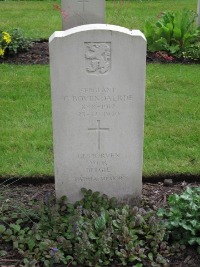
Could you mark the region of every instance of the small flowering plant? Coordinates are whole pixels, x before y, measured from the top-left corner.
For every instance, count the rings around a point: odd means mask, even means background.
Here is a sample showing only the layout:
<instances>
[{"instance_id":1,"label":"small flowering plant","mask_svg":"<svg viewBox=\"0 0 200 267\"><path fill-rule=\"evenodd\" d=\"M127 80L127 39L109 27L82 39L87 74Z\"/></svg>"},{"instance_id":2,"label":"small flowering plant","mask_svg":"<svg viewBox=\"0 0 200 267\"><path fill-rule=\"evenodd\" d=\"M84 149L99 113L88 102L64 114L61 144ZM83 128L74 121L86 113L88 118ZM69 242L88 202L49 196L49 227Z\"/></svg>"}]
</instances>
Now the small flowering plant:
<instances>
[{"instance_id":1,"label":"small flowering plant","mask_svg":"<svg viewBox=\"0 0 200 267\"><path fill-rule=\"evenodd\" d=\"M11 42L11 38L10 34L4 31L1 31L0 29L0 57L3 57L5 52L5 50L7 47Z\"/></svg>"},{"instance_id":2,"label":"small flowering plant","mask_svg":"<svg viewBox=\"0 0 200 267\"><path fill-rule=\"evenodd\" d=\"M174 57L173 56L169 56L166 52L161 51L157 51L159 52L155 52L157 53L155 54L157 58L161 58L165 59L165 60L170 62L174 60Z\"/></svg>"}]
</instances>

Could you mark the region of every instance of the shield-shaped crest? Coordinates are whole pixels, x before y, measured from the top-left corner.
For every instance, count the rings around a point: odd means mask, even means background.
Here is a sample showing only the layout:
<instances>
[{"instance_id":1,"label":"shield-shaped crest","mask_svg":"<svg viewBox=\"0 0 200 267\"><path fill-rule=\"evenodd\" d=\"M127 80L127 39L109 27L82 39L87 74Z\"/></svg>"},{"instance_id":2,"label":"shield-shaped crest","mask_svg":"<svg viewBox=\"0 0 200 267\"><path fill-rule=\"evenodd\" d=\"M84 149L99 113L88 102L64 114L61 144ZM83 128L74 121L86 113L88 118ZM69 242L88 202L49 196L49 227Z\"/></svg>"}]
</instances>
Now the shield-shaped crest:
<instances>
[{"instance_id":1,"label":"shield-shaped crest","mask_svg":"<svg viewBox=\"0 0 200 267\"><path fill-rule=\"evenodd\" d=\"M111 67L111 43L106 42L106 43L95 42L87 43L89 42L85 43L85 54L86 72L89 74L95 74L97 75L106 74L110 71Z\"/></svg>"}]
</instances>

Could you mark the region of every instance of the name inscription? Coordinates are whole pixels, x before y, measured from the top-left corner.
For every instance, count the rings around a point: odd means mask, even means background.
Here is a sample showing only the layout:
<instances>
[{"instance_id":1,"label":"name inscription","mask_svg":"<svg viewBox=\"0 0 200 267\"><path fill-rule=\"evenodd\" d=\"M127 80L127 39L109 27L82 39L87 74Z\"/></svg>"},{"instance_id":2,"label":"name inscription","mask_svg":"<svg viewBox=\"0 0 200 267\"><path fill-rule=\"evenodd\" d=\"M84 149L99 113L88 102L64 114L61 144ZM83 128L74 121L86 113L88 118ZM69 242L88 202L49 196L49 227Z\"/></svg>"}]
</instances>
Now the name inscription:
<instances>
[{"instance_id":1,"label":"name inscription","mask_svg":"<svg viewBox=\"0 0 200 267\"><path fill-rule=\"evenodd\" d=\"M134 100L134 95L130 94L119 94L120 90L116 88L112 87L84 87L79 89L77 95L66 95L63 97L66 102L73 104L79 104L79 110L77 115L82 118L93 117L97 118L100 117L117 117L121 115L120 110L117 105L132 103Z\"/></svg>"},{"instance_id":2,"label":"name inscription","mask_svg":"<svg viewBox=\"0 0 200 267\"><path fill-rule=\"evenodd\" d=\"M133 101L133 95L98 95L100 96L95 95L91 95L85 96L82 95L78 96L64 96L64 100L66 101L79 102L102 102L106 101L111 102L118 102Z\"/></svg>"}]
</instances>

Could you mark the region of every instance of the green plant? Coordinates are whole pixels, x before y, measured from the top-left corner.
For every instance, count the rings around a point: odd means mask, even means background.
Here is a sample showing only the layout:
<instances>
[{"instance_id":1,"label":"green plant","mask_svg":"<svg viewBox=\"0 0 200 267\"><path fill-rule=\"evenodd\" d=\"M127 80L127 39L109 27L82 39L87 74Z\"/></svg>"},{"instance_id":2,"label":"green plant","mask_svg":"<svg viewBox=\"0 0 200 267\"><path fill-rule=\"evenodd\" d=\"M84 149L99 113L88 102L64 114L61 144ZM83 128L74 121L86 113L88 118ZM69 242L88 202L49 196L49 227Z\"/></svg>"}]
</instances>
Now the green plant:
<instances>
[{"instance_id":1,"label":"green plant","mask_svg":"<svg viewBox=\"0 0 200 267\"><path fill-rule=\"evenodd\" d=\"M11 42L11 37L9 33L4 31L1 31L0 29L0 57L4 56L5 51L8 46Z\"/></svg>"},{"instance_id":2,"label":"green plant","mask_svg":"<svg viewBox=\"0 0 200 267\"><path fill-rule=\"evenodd\" d=\"M188 47L182 52L182 56L187 60L188 59L193 59L194 61L198 61L199 63L200 59L200 42L196 44L194 44Z\"/></svg>"},{"instance_id":3,"label":"green plant","mask_svg":"<svg viewBox=\"0 0 200 267\"><path fill-rule=\"evenodd\" d=\"M28 51L29 49L32 45L31 41L23 35L22 31L19 29L12 29L14 30L9 31L9 33L11 37L11 42L7 45L5 53L11 55L13 54L16 54L23 51Z\"/></svg>"},{"instance_id":4,"label":"green plant","mask_svg":"<svg viewBox=\"0 0 200 267\"><path fill-rule=\"evenodd\" d=\"M163 239L165 232L165 228L160 222L154 211L151 210L147 211L142 208L134 207L134 208L127 205L118 204L114 198L110 199L106 196L90 190L83 189L84 198L74 204L69 204L65 196L57 201L47 192L44 199L44 205L36 203L32 208L33 210L28 219L23 219L12 212L8 212L13 208L5 205L4 209L0 210L0 236L2 241L11 243L14 249L18 251L23 257L24 266L33 266L42 264L45 266L52 266L56 263L73 264L81 266L103 266L111 264L121 264L126 265L131 264L138 267L147 266L164 266L165 260L161 253L166 245ZM15 212L21 214L19 209Z\"/></svg>"},{"instance_id":5,"label":"green plant","mask_svg":"<svg viewBox=\"0 0 200 267\"><path fill-rule=\"evenodd\" d=\"M175 241L179 241L180 244L199 245L198 250L200 254L200 187L194 188L187 187L187 188L181 195L175 194L170 195L168 199L169 209L161 209L158 211L158 215L165 219L165 225L169 230L171 240L172 239Z\"/></svg>"},{"instance_id":6,"label":"green plant","mask_svg":"<svg viewBox=\"0 0 200 267\"><path fill-rule=\"evenodd\" d=\"M183 51L190 46L199 40L200 34L199 28L198 30L195 25L196 19L196 14L193 12L186 9L180 12L174 12L170 11L162 13L160 18L155 24L148 21L146 22L144 30L147 40L148 46L148 50L152 52L159 51L165 51L171 54L174 54L181 57Z\"/></svg>"}]
</instances>

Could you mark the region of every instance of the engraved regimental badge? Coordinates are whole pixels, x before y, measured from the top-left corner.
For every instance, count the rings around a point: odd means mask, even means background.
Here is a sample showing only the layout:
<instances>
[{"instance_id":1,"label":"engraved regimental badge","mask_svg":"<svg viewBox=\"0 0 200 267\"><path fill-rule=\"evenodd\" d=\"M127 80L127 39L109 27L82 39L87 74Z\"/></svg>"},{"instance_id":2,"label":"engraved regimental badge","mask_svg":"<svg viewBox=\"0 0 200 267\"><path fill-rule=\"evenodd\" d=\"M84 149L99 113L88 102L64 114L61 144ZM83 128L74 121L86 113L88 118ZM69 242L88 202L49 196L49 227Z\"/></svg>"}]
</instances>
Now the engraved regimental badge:
<instances>
[{"instance_id":1,"label":"engraved regimental badge","mask_svg":"<svg viewBox=\"0 0 200 267\"><path fill-rule=\"evenodd\" d=\"M107 43L95 42L87 43L89 42L85 43L85 54L86 72L89 74L95 74L97 75L106 74L110 71L111 67L111 43L105 42Z\"/></svg>"}]
</instances>

